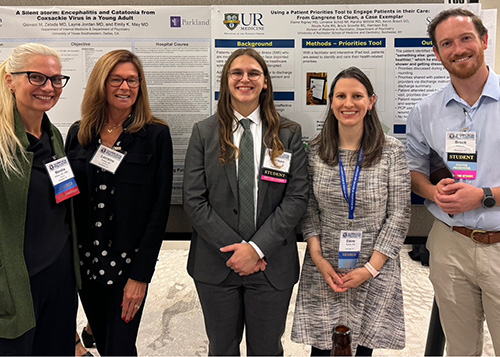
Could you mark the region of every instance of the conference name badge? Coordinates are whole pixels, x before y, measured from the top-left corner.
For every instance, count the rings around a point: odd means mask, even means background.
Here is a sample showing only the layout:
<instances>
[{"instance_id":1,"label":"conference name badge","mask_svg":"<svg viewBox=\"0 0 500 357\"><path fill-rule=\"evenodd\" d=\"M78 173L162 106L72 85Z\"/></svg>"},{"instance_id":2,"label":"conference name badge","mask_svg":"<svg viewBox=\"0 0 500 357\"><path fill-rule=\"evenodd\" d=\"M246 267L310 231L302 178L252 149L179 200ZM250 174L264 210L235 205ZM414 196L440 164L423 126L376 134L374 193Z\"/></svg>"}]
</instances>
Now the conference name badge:
<instances>
[{"instance_id":1,"label":"conference name badge","mask_svg":"<svg viewBox=\"0 0 500 357\"><path fill-rule=\"evenodd\" d=\"M265 153L264 160L262 167L262 172L261 179L267 181L279 183L286 183L288 178L290 167L292 153L288 152L285 152L275 159L276 165L274 165L271 159L271 154L272 150L268 148Z\"/></svg>"},{"instance_id":2,"label":"conference name badge","mask_svg":"<svg viewBox=\"0 0 500 357\"><path fill-rule=\"evenodd\" d=\"M126 154L105 146L101 144L98 148L90 161L90 163L102 169L114 174L118 168Z\"/></svg>"},{"instance_id":3,"label":"conference name badge","mask_svg":"<svg viewBox=\"0 0 500 357\"><path fill-rule=\"evenodd\" d=\"M360 253L362 237L362 231L341 230L340 234L339 253L339 269L353 269L357 267L358 260Z\"/></svg>"},{"instance_id":4,"label":"conference name badge","mask_svg":"<svg viewBox=\"0 0 500 357\"><path fill-rule=\"evenodd\" d=\"M464 132L461 131L457 132L446 132L446 142L447 162L456 179L469 180L475 180L477 176L477 164L476 141L476 132Z\"/></svg>"},{"instance_id":5,"label":"conference name badge","mask_svg":"<svg viewBox=\"0 0 500 357\"><path fill-rule=\"evenodd\" d=\"M52 159L45 162L44 163L50 179L55 190L55 195L56 203L59 203L76 195L80 193L73 174L70 164L66 157L58 159Z\"/></svg>"}]
</instances>

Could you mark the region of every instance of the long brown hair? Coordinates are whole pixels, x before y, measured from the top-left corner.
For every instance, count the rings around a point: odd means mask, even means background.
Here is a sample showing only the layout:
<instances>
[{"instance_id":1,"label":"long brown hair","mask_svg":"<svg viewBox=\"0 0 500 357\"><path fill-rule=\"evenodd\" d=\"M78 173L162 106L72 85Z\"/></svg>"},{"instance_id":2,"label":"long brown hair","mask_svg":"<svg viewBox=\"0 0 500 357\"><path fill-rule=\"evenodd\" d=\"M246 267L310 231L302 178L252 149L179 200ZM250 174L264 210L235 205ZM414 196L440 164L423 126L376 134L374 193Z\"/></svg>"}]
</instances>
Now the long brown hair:
<instances>
[{"instance_id":1,"label":"long brown hair","mask_svg":"<svg viewBox=\"0 0 500 357\"><path fill-rule=\"evenodd\" d=\"M136 68L140 78L142 79L139 89L137 99L133 107L133 120L127 131L133 133L137 132L147 125L154 123L167 125L164 121L153 116L150 106L144 71L141 61L136 55L127 50L114 50L106 54L99 59L95 65L89 77L81 107L82 114L80 128L78 136L79 141L82 146L86 146L90 144L92 140L102 129L108 117L108 110L106 90L106 81L109 75L117 64L122 63L132 63Z\"/></svg>"},{"instance_id":2,"label":"long brown hair","mask_svg":"<svg viewBox=\"0 0 500 357\"><path fill-rule=\"evenodd\" d=\"M318 155L324 162L330 165L337 165L339 161L339 133L338 120L335 116L331 107L335 87L338 81L342 78L350 78L358 80L366 89L369 97L375 96L372 84L366 75L358 67L349 67L338 74L331 85L329 97L329 110L322 129L320 133L311 142L312 145L318 145ZM385 136L376 109L376 103L374 103L371 111L368 111L363 121L363 135L361 141L361 147L363 151L364 158L362 166L368 167L377 163L381 158L383 146L385 142Z\"/></svg>"},{"instance_id":3,"label":"long brown hair","mask_svg":"<svg viewBox=\"0 0 500 357\"><path fill-rule=\"evenodd\" d=\"M220 85L220 94L217 107L217 112L219 119L219 123L220 161L223 165L239 157L239 149L232 143L233 127L233 122L236 121L231 103L231 98L228 81L229 77L229 71L232 63L238 56L247 55L256 60L261 67L267 84L267 89L263 89L259 97L260 111L261 118L268 128L264 136L264 139L268 138L272 152L271 155L272 162L280 155L284 152L284 146L279 137L279 131L282 126L280 122L280 117L274 105L272 82L266 63L260 54L254 48L242 48L236 50L230 55L225 64L222 71ZM266 141L268 140L263 140L264 145L267 146Z\"/></svg>"}]
</instances>

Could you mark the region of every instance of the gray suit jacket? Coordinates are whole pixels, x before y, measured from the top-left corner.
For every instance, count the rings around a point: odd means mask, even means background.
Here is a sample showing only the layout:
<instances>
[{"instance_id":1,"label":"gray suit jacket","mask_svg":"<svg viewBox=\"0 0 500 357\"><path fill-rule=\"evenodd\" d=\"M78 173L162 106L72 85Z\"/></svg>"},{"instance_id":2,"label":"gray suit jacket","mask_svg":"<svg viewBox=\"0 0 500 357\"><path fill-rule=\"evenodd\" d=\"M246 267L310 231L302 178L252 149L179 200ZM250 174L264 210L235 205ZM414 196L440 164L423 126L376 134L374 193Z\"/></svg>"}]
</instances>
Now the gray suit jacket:
<instances>
[{"instance_id":1,"label":"gray suit jacket","mask_svg":"<svg viewBox=\"0 0 500 357\"><path fill-rule=\"evenodd\" d=\"M219 126L217 114L194 125L186 156L184 178L184 208L193 222L193 232L188 261L188 272L195 280L211 284L220 284L232 270L225 265L233 253L222 253L219 249L230 244L241 243L242 239L238 232L238 194L235 161L222 165L219 160L220 149L218 132ZM286 150L292 152L292 158L288 182L284 184L259 180L257 215L257 230L251 239L262 251L268 264L264 273L274 287L281 290L289 288L297 282L299 274L299 267L295 229L307 206L309 185L307 172L306 157L301 139L301 127L297 124L281 129L279 136ZM281 124L291 124L289 120L281 117ZM263 122L263 138L267 127ZM265 149L263 144L262 155Z\"/></svg>"}]
</instances>

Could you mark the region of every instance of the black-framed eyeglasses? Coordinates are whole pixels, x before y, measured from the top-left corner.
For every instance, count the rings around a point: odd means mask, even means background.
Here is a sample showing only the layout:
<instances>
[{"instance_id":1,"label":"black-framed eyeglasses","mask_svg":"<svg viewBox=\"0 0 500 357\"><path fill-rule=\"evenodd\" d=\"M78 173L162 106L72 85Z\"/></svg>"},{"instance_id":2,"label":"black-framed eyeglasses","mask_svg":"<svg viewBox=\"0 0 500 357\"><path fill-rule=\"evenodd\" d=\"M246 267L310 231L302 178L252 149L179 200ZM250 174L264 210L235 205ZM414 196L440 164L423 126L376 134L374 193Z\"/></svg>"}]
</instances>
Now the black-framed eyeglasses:
<instances>
[{"instance_id":1,"label":"black-framed eyeglasses","mask_svg":"<svg viewBox=\"0 0 500 357\"><path fill-rule=\"evenodd\" d=\"M242 79L245 73L247 73L249 80L258 80L263 74L263 72L256 70L252 70L248 72L245 72L241 70L233 70L229 72L229 73L232 79L237 81Z\"/></svg>"},{"instance_id":2,"label":"black-framed eyeglasses","mask_svg":"<svg viewBox=\"0 0 500 357\"><path fill-rule=\"evenodd\" d=\"M50 77L43 74L39 72L29 71L23 71L21 72L15 72L10 74L14 75L27 74L28 80L32 85L37 86L44 86L48 80L50 80L54 88L62 89L69 81L70 77L65 75L57 75Z\"/></svg>"},{"instance_id":3,"label":"black-framed eyeglasses","mask_svg":"<svg viewBox=\"0 0 500 357\"><path fill-rule=\"evenodd\" d=\"M136 88L140 86L142 79L143 78L137 77L132 77L125 79L119 76L108 76L107 80L106 80L109 85L113 87L120 87L124 81L126 81L129 87L132 88Z\"/></svg>"}]
</instances>

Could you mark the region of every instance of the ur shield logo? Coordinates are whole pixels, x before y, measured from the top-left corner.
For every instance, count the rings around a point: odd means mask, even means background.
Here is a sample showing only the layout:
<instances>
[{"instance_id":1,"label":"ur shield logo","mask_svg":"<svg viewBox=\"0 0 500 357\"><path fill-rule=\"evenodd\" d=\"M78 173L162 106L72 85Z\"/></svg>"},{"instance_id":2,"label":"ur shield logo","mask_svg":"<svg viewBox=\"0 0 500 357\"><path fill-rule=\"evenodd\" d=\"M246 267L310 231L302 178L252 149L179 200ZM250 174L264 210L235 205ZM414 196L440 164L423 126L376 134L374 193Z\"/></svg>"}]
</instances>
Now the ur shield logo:
<instances>
[{"instance_id":1,"label":"ur shield logo","mask_svg":"<svg viewBox=\"0 0 500 357\"><path fill-rule=\"evenodd\" d=\"M239 18L239 14L231 13L229 13L224 15L224 23L227 28L232 31L235 30L240 23Z\"/></svg>"}]
</instances>

